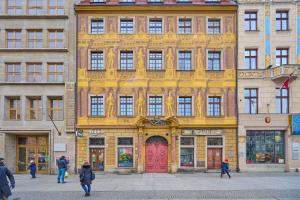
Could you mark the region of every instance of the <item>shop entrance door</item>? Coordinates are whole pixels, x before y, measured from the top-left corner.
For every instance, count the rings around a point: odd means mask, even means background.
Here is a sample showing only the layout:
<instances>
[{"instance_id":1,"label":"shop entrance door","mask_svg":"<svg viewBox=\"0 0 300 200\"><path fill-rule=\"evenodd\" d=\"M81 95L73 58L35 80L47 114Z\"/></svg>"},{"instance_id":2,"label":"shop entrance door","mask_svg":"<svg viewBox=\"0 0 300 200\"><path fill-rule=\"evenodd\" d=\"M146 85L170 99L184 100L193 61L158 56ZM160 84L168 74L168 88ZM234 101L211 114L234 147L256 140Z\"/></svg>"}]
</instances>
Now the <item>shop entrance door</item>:
<instances>
[{"instance_id":1,"label":"shop entrance door","mask_svg":"<svg viewBox=\"0 0 300 200\"><path fill-rule=\"evenodd\" d=\"M222 158L222 148L208 148L207 151L207 168L210 169L219 169L221 168Z\"/></svg>"},{"instance_id":2,"label":"shop entrance door","mask_svg":"<svg viewBox=\"0 0 300 200\"><path fill-rule=\"evenodd\" d=\"M27 167L28 167L31 160L35 161L35 162L37 166L37 173L48 173L48 162L49 158L48 153L48 136L17 136L17 148L16 146L17 155L16 172L19 173L27 173Z\"/></svg>"},{"instance_id":3,"label":"shop entrance door","mask_svg":"<svg viewBox=\"0 0 300 200\"><path fill-rule=\"evenodd\" d=\"M93 170L96 171L104 171L104 157L105 153L104 148L90 148L90 162Z\"/></svg>"},{"instance_id":4,"label":"shop entrance door","mask_svg":"<svg viewBox=\"0 0 300 200\"><path fill-rule=\"evenodd\" d=\"M149 173L167 173L168 171L168 145L167 140L162 137L152 137L147 140L146 145L146 149L145 154L146 152L145 161L146 159L145 167L145 171Z\"/></svg>"}]
</instances>

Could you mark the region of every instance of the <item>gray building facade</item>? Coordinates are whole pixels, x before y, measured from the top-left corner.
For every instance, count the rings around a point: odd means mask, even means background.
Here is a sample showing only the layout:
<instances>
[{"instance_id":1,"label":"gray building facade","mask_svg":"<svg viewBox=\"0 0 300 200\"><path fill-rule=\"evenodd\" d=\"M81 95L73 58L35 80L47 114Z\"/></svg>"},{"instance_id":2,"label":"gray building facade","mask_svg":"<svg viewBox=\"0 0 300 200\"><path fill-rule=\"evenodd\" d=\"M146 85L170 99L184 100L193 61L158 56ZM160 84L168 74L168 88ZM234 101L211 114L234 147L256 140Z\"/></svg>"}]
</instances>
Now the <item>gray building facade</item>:
<instances>
[{"instance_id":1,"label":"gray building facade","mask_svg":"<svg viewBox=\"0 0 300 200\"><path fill-rule=\"evenodd\" d=\"M74 172L75 154L75 81L76 69L75 57L76 21L73 8L75 2L71 0L1 0L0 5L0 156L5 157L8 167L17 173L25 173L29 162L34 159L37 164L38 173L54 173L56 169L56 159L64 154L70 161L69 172Z\"/></svg>"}]
</instances>

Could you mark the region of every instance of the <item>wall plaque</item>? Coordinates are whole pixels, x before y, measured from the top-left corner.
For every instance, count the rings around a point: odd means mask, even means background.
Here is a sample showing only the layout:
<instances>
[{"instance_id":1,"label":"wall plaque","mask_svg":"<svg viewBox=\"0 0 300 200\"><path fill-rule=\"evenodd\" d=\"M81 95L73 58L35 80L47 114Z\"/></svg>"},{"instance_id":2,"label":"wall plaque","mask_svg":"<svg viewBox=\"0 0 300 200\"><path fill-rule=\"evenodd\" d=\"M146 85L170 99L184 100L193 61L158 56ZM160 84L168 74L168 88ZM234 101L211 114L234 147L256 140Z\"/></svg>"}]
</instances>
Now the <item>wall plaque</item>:
<instances>
[{"instance_id":1,"label":"wall plaque","mask_svg":"<svg viewBox=\"0 0 300 200\"><path fill-rule=\"evenodd\" d=\"M182 135L206 135L204 136L209 135L207 136L214 135L223 135L224 133L225 132L221 129L183 129L182 131Z\"/></svg>"}]
</instances>

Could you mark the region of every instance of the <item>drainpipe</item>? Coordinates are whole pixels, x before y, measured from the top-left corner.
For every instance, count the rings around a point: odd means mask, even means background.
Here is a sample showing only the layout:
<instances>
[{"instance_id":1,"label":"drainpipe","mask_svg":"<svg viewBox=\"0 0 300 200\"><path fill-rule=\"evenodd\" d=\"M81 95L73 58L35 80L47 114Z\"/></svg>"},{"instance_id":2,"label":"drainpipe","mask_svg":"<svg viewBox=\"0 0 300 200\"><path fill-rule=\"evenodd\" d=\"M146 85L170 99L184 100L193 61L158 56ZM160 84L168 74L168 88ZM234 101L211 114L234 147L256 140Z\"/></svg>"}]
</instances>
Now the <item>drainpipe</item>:
<instances>
[{"instance_id":1,"label":"drainpipe","mask_svg":"<svg viewBox=\"0 0 300 200\"><path fill-rule=\"evenodd\" d=\"M236 17L236 51L235 59L236 65L236 99L236 112L237 120L236 137L236 148L237 164L236 171L239 172L240 172L239 163L239 110L238 101L239 103L238 94L238 46L239 48L238 41L239 41L238 38L239 34L238 33L239 28L238 23L238 14L239 16L238 9L238 2L235 3L237 4Z\"/></svg>"},{"instance_id":2,"label":"drainpipe","mask_svg":"<svg viewBox=\"0 0 300 200\"><path fill-rule=\"evenodd\" d=\"M75 5L73 4L74 5L74 9L76 21L75 26L76 26L75 43L75 58L76 62L75 71L75 104L75 109L74 107L75 114L74 112L75 118L74 126L75 134L74 132L75 136L75 165L74 169L76 175L78 171L77 168L77 138L76 133L77 115L77 73L78 61L77 57L78 53L78 43L77 45L78 39L78 34L77 36L78 30L78 16L76 12L75 11Z\"/></svg>"}]
</instances>

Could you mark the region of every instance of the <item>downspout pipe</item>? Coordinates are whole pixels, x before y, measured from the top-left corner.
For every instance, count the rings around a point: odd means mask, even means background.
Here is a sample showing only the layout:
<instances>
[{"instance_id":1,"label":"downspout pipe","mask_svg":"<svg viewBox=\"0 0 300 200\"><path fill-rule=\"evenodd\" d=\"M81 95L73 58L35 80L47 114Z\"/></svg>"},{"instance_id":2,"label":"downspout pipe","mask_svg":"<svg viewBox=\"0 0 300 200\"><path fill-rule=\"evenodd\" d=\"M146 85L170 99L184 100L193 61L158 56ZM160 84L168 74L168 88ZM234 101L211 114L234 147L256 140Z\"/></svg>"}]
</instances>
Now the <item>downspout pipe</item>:
<instances>
[{"instance_id":1,"label":"downspout pipe","mask_svg":"<svg viewBox=\"0 0 300 200\"><path fill-rule=\"evenodd\" d=\"M75 120L74 127L75 133L75 165L74 170L76 175L78 173L77 164L77 138L76 131L77 117L77 76L78 60L77 55L78 57L78 16L75 10L75 6L74 4L75 20L76 18L75 27L76 25L75 31L76 29L75 38L75 58L76 62L75 71L75 96L75 106L74 110Z\"/></svg>"}]
</instances>

